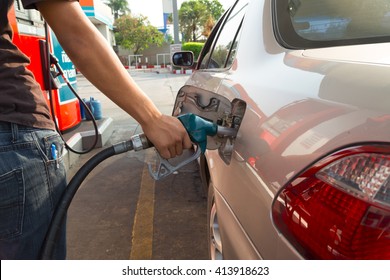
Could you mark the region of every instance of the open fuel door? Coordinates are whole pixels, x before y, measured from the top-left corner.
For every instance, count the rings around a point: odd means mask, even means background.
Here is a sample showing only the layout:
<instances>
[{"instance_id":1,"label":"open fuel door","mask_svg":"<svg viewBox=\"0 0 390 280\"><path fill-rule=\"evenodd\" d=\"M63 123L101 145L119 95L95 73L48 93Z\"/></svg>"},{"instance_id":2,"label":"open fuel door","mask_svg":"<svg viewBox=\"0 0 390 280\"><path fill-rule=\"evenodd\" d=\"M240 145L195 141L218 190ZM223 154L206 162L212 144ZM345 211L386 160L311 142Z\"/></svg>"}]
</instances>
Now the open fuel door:
<instances>
[{"instance_id":1,"label":"open fuel door","mask_svg":"<svg viewBox=\"0 0 390 280\"><path fill-rule=\"evenodd\" d=\"M177 117L177 116L188 113L192 113L201 117L218 125L218 133L214 136L207 136L207 149L212 150L218 149L221 158L229 165L232 153L232 152L239 128L246 109L246 103L239 99L234 99L230 102L227 98L214 93L189 86L183 86L180 90L176 98L172 115Z\"/></svg>"}]
</instances>

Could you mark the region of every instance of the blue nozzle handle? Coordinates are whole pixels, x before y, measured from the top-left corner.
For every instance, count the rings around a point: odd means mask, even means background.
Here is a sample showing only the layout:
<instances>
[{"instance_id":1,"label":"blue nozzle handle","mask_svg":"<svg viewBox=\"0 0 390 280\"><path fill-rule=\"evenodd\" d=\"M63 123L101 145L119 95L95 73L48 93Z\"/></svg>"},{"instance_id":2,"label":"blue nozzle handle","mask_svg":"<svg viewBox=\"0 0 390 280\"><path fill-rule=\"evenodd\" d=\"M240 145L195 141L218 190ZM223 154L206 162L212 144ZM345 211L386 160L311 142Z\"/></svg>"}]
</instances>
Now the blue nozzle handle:
<instances>
[{"instance_id":1,"label":"blue nozzle handle","mask_svg":"<svg viewBox=\"0 0 390 280\"><path fill-rule=\"evenodd\" d=\"M181 122L187 131L192 142L196 143L200 148L202 153L204 153L206 149L207 145L207 136L213 136L217 134L218 126L212 122L204 119L192 113L189 113L178 116L178 118Z\"/></svg>"}]
</instances>

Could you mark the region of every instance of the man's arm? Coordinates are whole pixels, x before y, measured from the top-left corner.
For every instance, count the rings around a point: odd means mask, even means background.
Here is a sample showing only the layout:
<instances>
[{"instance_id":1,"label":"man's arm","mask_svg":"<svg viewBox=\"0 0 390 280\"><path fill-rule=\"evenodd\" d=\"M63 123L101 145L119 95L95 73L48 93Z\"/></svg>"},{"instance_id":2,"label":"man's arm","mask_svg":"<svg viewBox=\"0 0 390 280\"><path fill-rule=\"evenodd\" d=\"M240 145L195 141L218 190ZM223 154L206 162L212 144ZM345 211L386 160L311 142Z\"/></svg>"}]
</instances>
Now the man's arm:
<instances>
[{"instance_id":1,"label":"man's arm","mask_svg":"<svg viewBox=\"0 0 390 280\"><path fill-rule=\"evenodd\" d=\"M142 127L145 134L158 150L162 157L167 158L173 157L181 154L183 149L191 147L191 142L185 130L180 121L173 117L161 114L154 104L143 92L136 84L125 69L115 53L104 38L85 15L78 2L58 1L45 1L37 3L37 7L40 12L56 35L61 45L76 66L90 82L120 107L137 120Z\"/></svg>"}]
</instances>

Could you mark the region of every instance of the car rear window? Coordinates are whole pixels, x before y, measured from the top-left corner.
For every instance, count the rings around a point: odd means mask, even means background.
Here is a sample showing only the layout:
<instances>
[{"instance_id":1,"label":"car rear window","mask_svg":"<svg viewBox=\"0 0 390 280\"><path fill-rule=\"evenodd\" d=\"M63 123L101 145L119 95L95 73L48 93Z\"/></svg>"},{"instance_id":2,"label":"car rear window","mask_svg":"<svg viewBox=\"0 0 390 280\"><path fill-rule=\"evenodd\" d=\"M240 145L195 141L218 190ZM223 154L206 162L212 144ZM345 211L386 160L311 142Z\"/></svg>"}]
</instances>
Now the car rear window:
<instances>
[{"instance_id":1,"label":"car rear window","mask_svg":"<svg viewBox=\"0 0 390 280\"><path fill-rule=\"evenodd\" d=\"M390 41L390 0L273 0L273 10L275 33L278 40L283 46L290 48L312 48L343 45L388 42Z\"/></svg>"}]
</instances>

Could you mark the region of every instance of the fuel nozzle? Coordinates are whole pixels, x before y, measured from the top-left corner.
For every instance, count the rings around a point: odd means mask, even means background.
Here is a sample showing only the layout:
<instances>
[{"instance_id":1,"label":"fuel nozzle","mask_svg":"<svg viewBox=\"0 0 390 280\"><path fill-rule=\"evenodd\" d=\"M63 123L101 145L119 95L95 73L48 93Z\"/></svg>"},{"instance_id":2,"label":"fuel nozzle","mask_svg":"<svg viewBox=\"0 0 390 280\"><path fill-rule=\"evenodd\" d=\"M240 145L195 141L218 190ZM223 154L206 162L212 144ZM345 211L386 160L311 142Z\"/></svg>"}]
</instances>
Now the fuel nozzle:
<instances>
[{"instance_id":1,"label":"fuel nozzle","mask_svg":"<svg viewBox=\"0 0 390 280\"><path fill-rule=\"evenodd\" d=\"M207 147L207 136L213 136L217 134L218 130L218 126L212 122L204 119L194 114L190 113L189 114L185 114L178 117L187 131L192 142L198 144L203 154Z\"/></svg>"},{"instance_id":2,"label":"fuel nozzle","mask_svg":"<svg viewBox=\"0 0 390 280\"><path fill-rule=\"evenodd\" d=\"M199 144L199 145L203 154L207 147L207 136L214 136L216 135L220 137L236 137L237 133L237 129L233 128L220 126L212 122L192 113L188 113L177 117L186 129L189 135L192 142Z\"/></svg>"},{"instance_id":3,"label":"fuel nozzle","mask_svg":"<svg viewBox=\"0 0 390 280\"><path fill-rule=\"evenodd\" d=\"M155 168L153 168L149 163L149 172L152 177L156 180L162 179L177 170L196 159L203 153L204 153L207 147L207 136L216 136L214 135L223 136L234 137L237 133L236 129L221 127L214 123L192 113L189 113L178 116L178 118L181 122L185 128L191 140L197 147L195 151L191 156L186 158L178 164L174 166L167 160L163 158L157 153L159 160Z\"/></svg>"},{"instance_id":4,"label":"fuel nozzle","mask_svg":"<svg viewBox=\"0 0 390 280\"><path fill-rule=\"evenodd\" d=\"M172 165L169 161L161 157L157 151L158 162L154 168L150 163L149 166L149 173L156 181L167 176L196 159L203 153L204 153L207 147L207 136L216 136L214 135L233 137L238 133L236 129L222 127L196 115L191 113L178 116L178 118L185 128L191 140L197 147L194 153L189 157L187 157L176 165ZM152 147L153 145L146 137L143 133L132 136L130 140L116 146L116 148L122 152L125 150L131 150L138 151Z\"/></svg>"}]
</instances>

